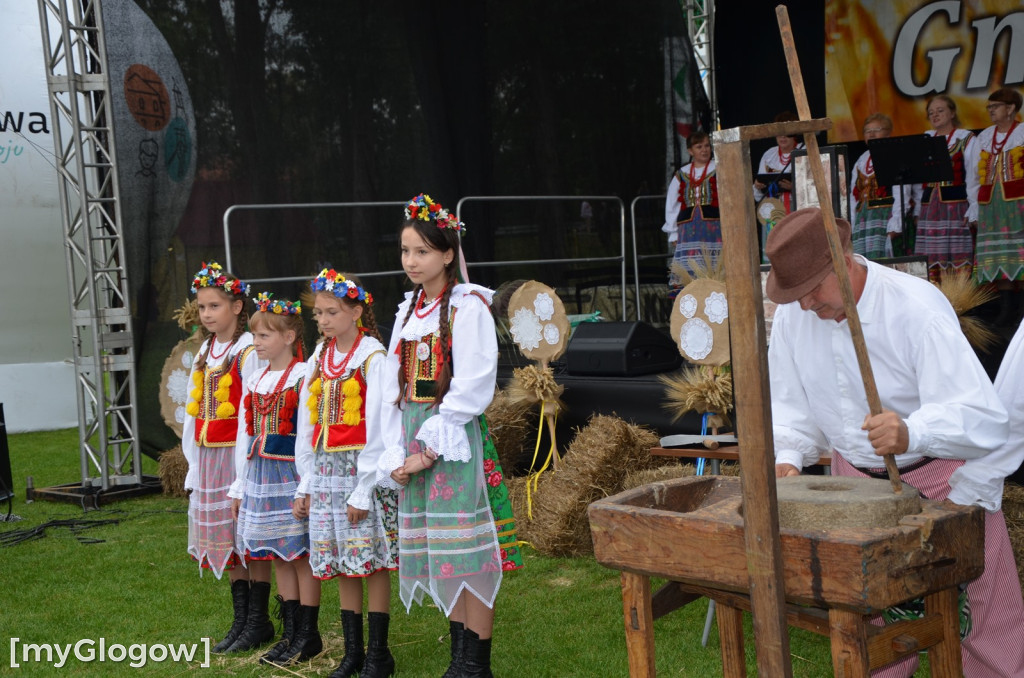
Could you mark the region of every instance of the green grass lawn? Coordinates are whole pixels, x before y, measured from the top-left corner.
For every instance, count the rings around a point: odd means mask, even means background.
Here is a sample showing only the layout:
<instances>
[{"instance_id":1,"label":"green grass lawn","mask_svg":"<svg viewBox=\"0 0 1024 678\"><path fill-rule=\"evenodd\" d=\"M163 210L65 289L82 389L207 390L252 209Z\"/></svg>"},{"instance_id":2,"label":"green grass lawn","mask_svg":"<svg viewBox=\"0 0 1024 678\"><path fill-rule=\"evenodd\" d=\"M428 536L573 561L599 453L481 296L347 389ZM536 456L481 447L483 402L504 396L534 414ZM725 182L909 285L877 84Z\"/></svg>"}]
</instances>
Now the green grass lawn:
<instances>
[{"instance_id":1,"label":"green grass lawn","mask_svg":"<svg viewBox=\"0 0 1024 678\"><path fill-rule=\"evenodd\" d=\"M0 531L31 529L52 520L116 520L74 534L67 528L49 528L41 538L0 549L0 641L0 675L53 675L53 666L30 662L11 668L11 638L21 643L73 644L85 638L110 645L199 643L204 636L219 640L230 624L230 597L228 583L200 573L186 554L186 500L154 495L110 503L90 512L69 503L41 501L25 504L25 478L33 475L36 488L78 482L77 430L11 435L9 440L16 495L11 509L24 520L0 525ZM493 665L495 676L507 677L627 676L628 670L618 573L598 565L592 558L553 558L525 549L526 569L507 575L497 601ZM327 648L326 654L297 669L273 669L257 664L258 653L227 658L213 656L210 669L199 670L198 662L151 662L133 669L128 662L83 663L72 655L64 669L80 675L115 676L127 675L182 676L198 670L212 675L253 676L327 675L341 658L337 587L328 582L324 587L320 626ZM700 646L707 604L700 600L655 622L658 675L699 678L721 675L717 629L712 630L707 647ZM400 605L395 585L390 638L400 677L439 677L447 667L448 645L438 641L448 625L436 607L414 608L408 616ZM828 640L792 628L790 632L794 676L832 676ZM747 618L748 672L756 676L753 639ZM156 475L156 463L145 457L143 473Z\"/></svg>"}]
</instances>

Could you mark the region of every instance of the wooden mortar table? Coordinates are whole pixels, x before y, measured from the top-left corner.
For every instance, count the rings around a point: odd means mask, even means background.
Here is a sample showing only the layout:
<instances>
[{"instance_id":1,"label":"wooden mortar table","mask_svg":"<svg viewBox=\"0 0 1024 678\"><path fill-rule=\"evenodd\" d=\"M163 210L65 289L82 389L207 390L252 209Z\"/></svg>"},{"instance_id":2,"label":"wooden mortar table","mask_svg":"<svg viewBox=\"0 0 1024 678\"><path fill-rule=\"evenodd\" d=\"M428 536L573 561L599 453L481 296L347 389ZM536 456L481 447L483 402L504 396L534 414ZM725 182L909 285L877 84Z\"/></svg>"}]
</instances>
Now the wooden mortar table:
<instances>
[{"instance_id":1,"label":"wooden mortar table","mask_svg":"<svg viewBox=\"0 0 1024 678\"><path fill-rule=\"evenodd\" d=\"M892 528L845 528L827 532L780 530L787 624L830 637L835 677L868 678L870 670L928 648L932 675L944 678L961 677L959 631L958 584L978 577L983 572L984 510L922 500L922 513L904 517ZM719 476L697 476L650 484L592 503L588 510L597 562L620 571L631 677L655 677L653 621L656 606L672 609L704 595L716 601L724 677L746 676L741 611L751 609L740 478ZM890 606L923 596L927 613L921 619L874 626L869 621ZM674 589L663 589L659 601L652 602L650 576L674 581Z\"/></svg>"}]
</instances>

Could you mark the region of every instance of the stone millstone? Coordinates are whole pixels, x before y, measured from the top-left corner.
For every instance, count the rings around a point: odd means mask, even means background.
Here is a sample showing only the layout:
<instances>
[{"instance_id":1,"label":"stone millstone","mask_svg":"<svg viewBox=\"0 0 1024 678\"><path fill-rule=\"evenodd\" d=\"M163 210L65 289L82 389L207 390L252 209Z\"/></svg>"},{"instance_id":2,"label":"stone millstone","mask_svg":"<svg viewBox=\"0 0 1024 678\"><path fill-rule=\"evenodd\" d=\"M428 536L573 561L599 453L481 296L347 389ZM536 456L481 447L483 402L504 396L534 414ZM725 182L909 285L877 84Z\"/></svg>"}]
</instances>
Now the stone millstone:
<instances>
[{"instance_id":1,"label":"stone millstone","mask_svg":"<svg viewBox=\"0 0 1024 678\"><path fill-rule=\"evenodd\" d=\"M780 527L798 530L831 530L843 528L894 528L904 516L921 513L921 500L918 490L905 484L901 494L894 494L890 481L870 478L831 476L810 476L804 475L777 479L778 504Z\"/></svg>"}]
</instances>

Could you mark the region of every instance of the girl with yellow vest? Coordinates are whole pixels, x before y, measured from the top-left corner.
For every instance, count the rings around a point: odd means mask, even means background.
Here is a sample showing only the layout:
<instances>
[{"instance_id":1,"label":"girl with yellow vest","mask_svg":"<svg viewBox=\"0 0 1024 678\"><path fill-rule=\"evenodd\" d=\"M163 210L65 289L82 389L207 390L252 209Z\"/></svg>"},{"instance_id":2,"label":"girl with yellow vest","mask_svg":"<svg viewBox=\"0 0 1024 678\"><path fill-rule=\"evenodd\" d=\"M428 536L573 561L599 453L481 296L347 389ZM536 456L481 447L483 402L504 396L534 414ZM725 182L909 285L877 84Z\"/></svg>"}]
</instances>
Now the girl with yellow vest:
<instances>
[{"instance_id":1,"label":"girl with yellow vest","mask_svg":"<svg viewBox=\"0 0 1024 678\"><path fill-rule=\"evenodd\" d=\"M238 414L244 380L267 365L253 355L252 335L245 330L248 316L244 303L249 291L246 284L212 261L195 274L191 289L196 296L201 324L209 336L202 344L190 374L192 388L183 428L182 449L189 466L183 488L190 491L188 553L219 579L225 570L229 570L234 620L229 632L212 650L218 653L251 649L271 639L275 631L267 613L270 593L269 571L251 581L236 545L236 524L233 518L228 490L235 479L234 452L238 427Z\"/></svg>"},{"instance_id":2,"label":"girl with yellow vest","mask_svg":"<svg viewBox=\"0 0 1024 678\"><path fill-rule=\"evenodd\" d=\"M295 453L300 482L294 505L295 517L309 517L311 568L317 579L338 579L345 653L340 665L330 674L332 678L344 678L358 674L363 678L384 678L394 673L394 659L388 647L390 596L390 570L397 569L397 492L376 487L377 461L383 449L380 427L381 390L384 372L384 349L372 310L372 297L356 280L326 268L310 283L315 296L314 315L324 338L307 363L307 374L300 399L308 406L307 416L300 418ZM363 649L363 579L368 593L369 644Z\"/></svg>"}]
</instances>

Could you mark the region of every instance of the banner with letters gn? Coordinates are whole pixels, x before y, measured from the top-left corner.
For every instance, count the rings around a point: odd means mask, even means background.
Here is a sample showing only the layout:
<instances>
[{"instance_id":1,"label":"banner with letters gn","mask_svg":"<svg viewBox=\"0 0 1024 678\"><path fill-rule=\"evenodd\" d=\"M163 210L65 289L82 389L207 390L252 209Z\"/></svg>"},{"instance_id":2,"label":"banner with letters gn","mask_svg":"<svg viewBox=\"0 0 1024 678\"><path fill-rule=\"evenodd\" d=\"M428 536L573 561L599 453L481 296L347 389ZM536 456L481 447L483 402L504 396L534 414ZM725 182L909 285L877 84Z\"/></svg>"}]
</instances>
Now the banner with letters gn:
<instances>
[{"instance_id":1,"label":"banner with letters gn","mask_svg":"<svg viewBox=\"0 0 1024 678\"><path fill-rule=\"evenodd\" d=\"M930 128L925 112L925 101L936 94L945 94L955 99L962 127L981 130L991 124L984 108L988 94L1002 86L1024 88L1024 5L1018 0L826 0L825 23L826 92L827 114L834 123L829 142L860 140L864 117L879 111L894 119L894 136L919 133Z\"/></svg>"}]
</instances>

